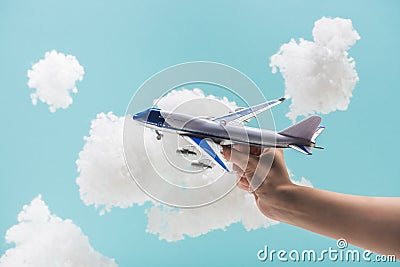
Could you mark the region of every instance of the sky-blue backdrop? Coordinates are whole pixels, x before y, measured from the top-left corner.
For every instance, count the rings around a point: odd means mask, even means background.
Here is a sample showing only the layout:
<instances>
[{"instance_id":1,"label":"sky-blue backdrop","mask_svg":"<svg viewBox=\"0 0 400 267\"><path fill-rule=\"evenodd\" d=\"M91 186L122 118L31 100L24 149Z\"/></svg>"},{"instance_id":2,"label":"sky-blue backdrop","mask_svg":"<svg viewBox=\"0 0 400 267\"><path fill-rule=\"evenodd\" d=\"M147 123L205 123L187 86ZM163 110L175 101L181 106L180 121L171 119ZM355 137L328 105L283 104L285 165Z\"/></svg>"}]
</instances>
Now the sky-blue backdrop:
<instances>
[{"instance_id":1,"label":"sky-blue backdrop","mask_svg":"<svg viewBox=\"0 0 400 267\"><path fill-rule=\"evenodd\" d=\"M203 236L174 243L168 243L144 232L147 220L143 212L144 208L116 209L101 218L93 207L86 207L80 199L75 179L77 175L75 161L84 143L83 136L87 135L91 120L100 112L112 111L119 115L123 114L134 91L150 76L166 67L186 61L205 60L220 62L236 68L251 77L269 98L282 97L284 90L283 78L279 74L273 75L268 67L269 57L277 51L280 45L293 37L310 39L314 21L324 16L350 18L362 38L349 52L355 58L360 79L348 110L322 116L327 129L318 141L328 149L312 157L304 157L294 152L287 152L287 164L297 177L305 176L318 188L354 194L392 196L400 196L400 169L397 137L400 130L398 112L399 91L398 86L400 55L399 51L400 1L198 1L103 1L1 0L0 5L0 84L1 88L0 109L1 118L0 149L0 238L14 224L21 208L40 193L53 212L63 218L71 218L88 236L93 247L106 256L115 258L119 266L258 266L270 264L258 262L255 253L266 244L275 249L323 249L336 244L333 240L284 224L247 233L241 225L233 225L226 231L215 231ZM84 80L77 85L79 91L69 109L50 114L46 105L33 106L30 101L26 73L33 63L44 57L45 52L53 49L76 56L85 69ZM291 123L284 115L288 109L286 104L273 110L278 130L287 126ZM0 243L0 255L8 248L3 239ZM293 263L295 267L309 264Z\"/></svg>"}]
</instances>

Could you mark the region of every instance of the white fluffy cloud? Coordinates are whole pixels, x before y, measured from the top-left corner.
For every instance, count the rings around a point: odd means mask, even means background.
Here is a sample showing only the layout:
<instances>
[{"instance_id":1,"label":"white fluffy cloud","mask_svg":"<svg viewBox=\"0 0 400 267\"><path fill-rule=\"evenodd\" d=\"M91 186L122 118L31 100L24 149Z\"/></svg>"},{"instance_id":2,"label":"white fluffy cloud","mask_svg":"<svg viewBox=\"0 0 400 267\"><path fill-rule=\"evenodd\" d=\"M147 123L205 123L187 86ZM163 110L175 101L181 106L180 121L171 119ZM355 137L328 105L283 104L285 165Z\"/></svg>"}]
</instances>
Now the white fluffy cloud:
<instances>
[{"instance_id":1,"label":"white fluffy cloud","mask_svg":"<svg viewBox=\"0 0 400 267\"><path fill-rule=\"evenodd\" d=\"M146 212L148 219L147 232L158 235L160 239L171 241L181 240L186 236L195 237L217 229L224 229L234 223L242 223L246 230L251 230L272 225L278 223L267 218L260 213L251 194L236 188L225 197L210 205L193 209L184 209L172 208L159 204L152 200L140 190L132 180L130 176L123 157L123 117L118 117L111 113L106 114L100 113L92 123L89 137L85 137L86 143L77 160L79 175L76 182L79 186L81 198L86 205L94 205L100 209L101 214L106 211L110 211L112 207L126 208L134 204L142 204L147 201L152 205ZM199 89L187 90L173 91L164 97L155 101L161 109L172 110L176 108L198 115L204 114L204 106L196 108L196 105L203 105L207 102L189 101L195 99L202 99L208 101L219 101L229 109L233 110L237 107L234 102L229 102L226 98L220 99L214 96L207 96ZM212 179L219 168L213 168L197 179L191 179L191 183ZM155 147L147 147L147 153L151 156L157 157L160 153L159 142L151 142ZM145 176L146 169L151 168L142 158L138 156L136 167L141 169ZM146 130L145 138L155 139L154 133ZM208 111L214 113L223 112L219 109ZM137 151L138 155L145 155L145 151ZM301 183L311 185L308 181L304 179ZM190 103L185 107L182 103ZM144 129L137 126L139 131ZM168 177L175 180L177 177ZM169 140L165 136L163 140ZM136 150L141 146L135 146Z\"/></svg>"},{"instance_id":2,"label":"white fluffy cloud","mask_svg":"<svg viewBox=\"0 0 400 267\"><path fill-rule=\"evenodd\" d=\"M254 196L247 192L236 188L223 198L210 205L192 209L182 209L172 208L161 205L155 205L146 211L148 218L147 232L154 234L158 234L160 239L164 239L168 241L175 241L184 239L185 236L192 237L196 237L218 229L226 230L227 227L235 223L241 223L247 231L257 229L262 227L266 228L279 222L266 218L258 209L255 203Z\"/></svg>"},{"instance_id":3,"label":"white fluffy cloud","mask_svg":"<svg viewBox=\"0 0 400 267\"><path fill-rule=\"evenodd\" d=\"M25 205L18 216L18 223L9 229L6 234L6 239L7 243L14 243L15 247L8 249L0 259L0 267L34 267L39 266L44 267L51 266L70 267L68 266L80 267L92 266L103 267L116 267L117 265L113 259L106 258L97 252L90 246L88 238L82 233L81 229L70 220L64 220L50 213L49 209L39 195L29 205Z\"/></svg>"},{"instance_id":4,"label":"white fluffy cloud","mask_svg":"<svg viewBox=\"0 0 400 267\"><path fill-rule=\"evenodd\" d=\"M353 90L359 79L355 67L354 59L348 56L347 50L359 40L360 36L353 28L352 21L348 19L336 18L333 19L324 17L314 23L314 27L312 32L314 40L312 41L301 39L297 42L293 39L288 43L281 46L277 54L273 55L270 59L270 65L274 74L278 68L285 80L286 96L291 98L290 112L286 115L294 122L298 116L320 113L326 114L338 110L346 110L350 102Z\"/></svg>"},{"instance_id":5,"label":"white fluffy cloud","mask_svg":"<svg viewBox=\"0 0 400 267\"><path fill-rule=\"evenodd\" d=\"M148 218L147 232L159 235L159 239L164 239L168 241L184 240L185 236L192 237L196 237L218 229L224 230L233 223L241 223L246 231L255 230L261 228L265 228L280 223L264 216L258 209L253 195L245 191L235 187L232 191L223 198L212 204L203 207L192 209L182 209L172 208L162 205L156 204L146 211ZM294 175L290 173L291 180L296 184L311 187L313 186L310 181L303 177L299 180L294 180Z\"/></svg>"},{"instance_id":6,"label":"white fluffy cloud","mask_svg":"<svg viewBox=\"0 0 400 267\"><path fill-rule=\"evenodd\" d=\"M136 185L131 178L123 157L123 129L124 117L118 117L111 113L106 114L102 113L97 115L96 119L92 121L89 136L84 138L86 142L83 149L79 154L79 158L76 162L78 169L79 175L76 181L79 186L80 196L83 201L86 205L94 205L101 208L101 213L108 211L113 207L117 207L126 208L134 204L142 204L150 199Z\"/></svg>"},{"instance_id":7,"label":"white fluffy cloud","mask_svg":"<svg viewBox=\"0 0 400 267\"><path fill-rule=\"evenodd\" d=\"M65 55L54 50L50 52L46 52L45 58L34 64L30 70L27 73L29 79L28 84L29 88L37 89L31 95L33 105L36 105L38 99L43 102L49 105L50 112L54 112L60 108L66 109L73 101L70 93L77 93L77 89L75 83L83 79L84 71L83 67L79 63L75 56L69 55Z\"/></svg>"}]
</instances>

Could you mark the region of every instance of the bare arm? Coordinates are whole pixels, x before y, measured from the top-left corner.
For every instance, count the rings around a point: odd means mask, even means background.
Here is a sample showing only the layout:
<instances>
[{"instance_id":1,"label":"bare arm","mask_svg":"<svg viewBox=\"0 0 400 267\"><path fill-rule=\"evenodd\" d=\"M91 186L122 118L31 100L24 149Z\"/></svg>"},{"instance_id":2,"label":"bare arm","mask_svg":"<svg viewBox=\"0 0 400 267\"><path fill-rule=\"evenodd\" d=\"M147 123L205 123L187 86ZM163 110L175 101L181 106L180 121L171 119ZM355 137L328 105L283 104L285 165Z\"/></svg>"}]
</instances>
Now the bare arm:
<instances>
[{"instance_id":1,"label":"bare arm","mask_svg":"<svg viewBox=\"0 0 400 267\"><path fill-rule=\"evenodd\" d=\"M239 187L245 190L250 190L249 183L254 177L264 175L265 179L262 185L257 188L254 193L258 207L263 214L273 219L300 227L335 239L344 238L351 244L379 253L389 255L396 255L396 259L400 259L400 198L371 197L348 195L295 185L290 181L284 161L282 149L277 149L274 158L273 151L266 149L254 152L254 148L250 150L250 156L244 152L243 147L228 148L224 147L223 153L226 158L234 163L234 167L240 176ZM272 166L270 170L266 169L269 164L264 164L272 160Z\"/></svg>"}]
</instances>

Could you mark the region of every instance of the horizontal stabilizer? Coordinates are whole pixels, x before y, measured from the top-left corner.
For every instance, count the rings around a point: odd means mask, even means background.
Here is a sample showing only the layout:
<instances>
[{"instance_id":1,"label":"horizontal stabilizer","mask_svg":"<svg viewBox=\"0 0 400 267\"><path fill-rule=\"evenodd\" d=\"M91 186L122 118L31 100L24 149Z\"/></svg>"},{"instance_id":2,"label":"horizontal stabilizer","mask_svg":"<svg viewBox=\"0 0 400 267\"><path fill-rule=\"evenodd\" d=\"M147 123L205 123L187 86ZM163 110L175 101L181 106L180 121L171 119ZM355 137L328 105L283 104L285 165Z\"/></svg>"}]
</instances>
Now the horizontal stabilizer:
<instances>
[{"instance_id":1,"label":"horizontal stabilizer","mask_svg":"<svg viewBox=\"0 0 400 267\"><path fill-rule=\"evenodd\" d=\"M297 151L307 155L312 155L312 151L311 151L310 147L306 146L294 145L289 145L289 147Z\"/></svg>"}]
</instances>

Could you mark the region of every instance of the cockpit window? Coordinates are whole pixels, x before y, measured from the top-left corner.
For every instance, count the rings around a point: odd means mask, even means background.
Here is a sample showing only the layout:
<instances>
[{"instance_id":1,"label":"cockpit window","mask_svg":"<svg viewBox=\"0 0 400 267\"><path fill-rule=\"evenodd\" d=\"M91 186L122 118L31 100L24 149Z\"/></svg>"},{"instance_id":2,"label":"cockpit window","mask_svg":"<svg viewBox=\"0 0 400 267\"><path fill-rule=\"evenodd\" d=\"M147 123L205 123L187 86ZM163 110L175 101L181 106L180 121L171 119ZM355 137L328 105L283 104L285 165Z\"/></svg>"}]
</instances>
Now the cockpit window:
<instances>
[{"instance_id":1,"label":"cockpit window","mask_svg":"<svg viewBox=\"0 0 400 267\"><path fill-rule=\"evenodd\" d=\"M158 110L150 109L148 118L148 122L155 123L155 124L159 124L160 122L163 123L164 121L164 117L163 119L160 113L160 110Z\"/></svg>"},{"instance_id":2,"label":"cockpit window","mask_svg":"<svg viewBox=\"0 0 400 267\"><path fill-rule=\"evenodd\" d=\"M155 124L160 126L164 124L165 120L162 116L159 108L151 108L144 111L138 113L132 118L137 119L139 119L148 123Z\"/></svg>"}]
</instances>

